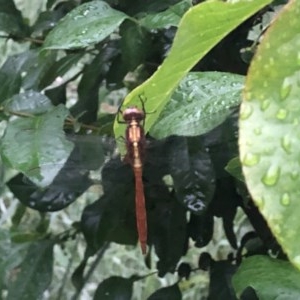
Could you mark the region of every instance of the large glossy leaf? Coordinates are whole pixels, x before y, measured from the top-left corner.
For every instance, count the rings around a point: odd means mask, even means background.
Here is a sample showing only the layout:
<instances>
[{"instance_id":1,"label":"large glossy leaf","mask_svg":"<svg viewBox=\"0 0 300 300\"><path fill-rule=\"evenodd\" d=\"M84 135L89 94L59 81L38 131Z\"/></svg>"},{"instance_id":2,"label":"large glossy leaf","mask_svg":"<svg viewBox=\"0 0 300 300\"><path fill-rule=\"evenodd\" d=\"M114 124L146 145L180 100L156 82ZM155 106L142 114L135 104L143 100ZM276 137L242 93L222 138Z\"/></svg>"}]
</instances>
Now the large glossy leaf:
<instances>
[{"instance_id":1,"label":"large glossy leaf","mask_svg":"<svg viewBox=\"0 0 300 300\"><path fill-rule=\"evenodd\" d=\"M250 286L255 289L257 295L260 300L278 299L279 300L290 300L299 299L300 295L300 290L299 286L300 278L300 272L292 266L289 262L270 258L270 257L259 255L257 256L253 256L245 259L239 267L237 272L233 277L233 285L238 296L239 296L246 287Z\"/></svg>"},{"instance_id":2,"label":"large glossy leaf","mask_svg":"<svg viewBox=\"0 0 300 300\"><path fill-rule=\"evenodd\" d=\"M146 126L146 132L152 127L180 81L197 62L215 45L232 30L253 14L270 2L270 0L254 0L252 1L238 1L230 2L208 1L200 4L190 9L183 17L180 23L171 49L167 57L161 66L154 74L153 76L129 94L124 102L124 106L131 105L140 105L139 95L144 95L148 100L146 104L147 111L154 113L147 115ZM114 127L116 136L122 136L125 128L116 121Z\"/></svg>"},{"instance_id":3,"label":"large glossy leaf","mask_svg":"<svg viewBox=\"0 0 300 300\"><path fill-rule=\"evenodd\" d=\"M114 276L113 276L106 279L98 285L98 286L93 299L96 300L130 300L132 296L133 284L133 279Z\"/></svg>"},{"instance_id":4,"label":"large glossy leaf","mask_svg":"<svg viewBox=\"0 0 300 300\"><path fill-rule=\"evenodd\" d=\"M21 174L19 174L11 179L6 183L10 190L21 203L33 209L43 212L61 210L73 202L94 183L89 176L89 170L98 170L104 160L103 145L101 137L91 135L84 136L74 135L72 136L67 136L68 140L72 140L75 145L74 149L66 161L63 165L60 164L56 166L60 168L59 173L55 177L49 186L41 188L31 182ZM47 168L51 171L52 165L41 165L46 175L52 178L53 174L47 174ZM49 143L52 137L48 137Z\"/></svg>"},{"instance_id":5,"label":"large glossy leaf","mask_svg":"<svg viewBox=\"0 0 300 300\"><path fill-rule=\"evenodd\" d=\"M243 87L244 77L239 75L217 72L205 72L201 73L189 73L180 83L157 121L150 131L151 135L157 138L162 138L171 135L176 135L193 136L206 133L222 123L230 113L233 107L237 106L241 101L241 91Z\"/></svg>"},{"instance_id":6,"label":"large glossy leaf","mask_svg":"<svg viewBox=\"0 0 300 300\"><path fill-rule=\"evenodd\" d=\"M97 43L103 40L119 27L119 26L127 16L127 15L119 11L112 9L105 1L90 1L92 2L85 3L79 6L66 15L52 31L48 35L43 46L46 49L62 49L83 48Z\"/></svg>"},{"instance_id":7,"label":"large glossy leaf","mask_svg":"<svg viewBox=\"0 0 300 300\"><path fill-rule=\"evenodd\" d=\"M299 53L300 39L298 33L300 29L300 1L291 1L273 23L260 46L249 71L242 105L240 113L240 154L247 185L256 204L267 221L270 228L292 262L300 269L300 252L299 248L300 240L299 234L300 229L299 216L300 212L299 191L300 176L299 145L300 141L299 120L300 109L299 102L299 78L300 74Z\"/></svg>"},{"instance_id":8,"label":"large glossy leaf","mask_svg":"<svg viewBox=\"0 0 300 300\"><path fill-rule=\"evenodd\" d=\"M73 148L72 142L66 140L65 136L62 130L64 120L68 114L67 109L63 106L57 106L46 114L29 118L17 119L9 123L1 144L1 154L4 162L13 168L20 171L28 177L33 182L40 186L46 186L51 183L69 156Z\"/></svg>"},{"instance_id":9,"label":"large glossy leaf","mask_svg":"<svg viewBox=\"0 0 300 300\"><path fill-rule=\"evenodd\" d=\"M48 240L44 240L39 242L33 243L29 248L26 256L23 262L21 263L19 272L16 280L9 285L7 299L9 300L22 299L26 300L39 299L42 295L51 282L52 278L53 266L53 248L54 244L53 241Z\"/></svg>"}]
</instances>

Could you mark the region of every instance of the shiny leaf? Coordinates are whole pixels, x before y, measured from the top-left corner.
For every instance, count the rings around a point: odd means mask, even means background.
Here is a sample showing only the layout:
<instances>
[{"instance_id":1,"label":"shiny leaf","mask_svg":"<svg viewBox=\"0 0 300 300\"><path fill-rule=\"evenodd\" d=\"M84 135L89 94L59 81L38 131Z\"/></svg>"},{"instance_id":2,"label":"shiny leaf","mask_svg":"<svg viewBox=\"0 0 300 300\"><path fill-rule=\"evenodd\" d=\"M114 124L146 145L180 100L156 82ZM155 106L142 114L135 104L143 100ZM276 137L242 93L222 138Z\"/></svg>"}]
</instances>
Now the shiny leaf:
<instances>
[{"instance_id":1,"label":"shiny leaf","mask_svg":"<svg viewBox=\"0 0 300 300\"><path fill-rule=\"evenodd\" d=\"M247 78L243 101L240 112L240 155L247 186L252 197L276 238L291 261L300 269L300 238L299 233L300 229L299 216L300 212L299 191L300 177L299 145L300 141L299 118L300 111L299 102L299 78L300 74L299 53L300 40L298 34L300 27L300 1L291 1L281 12L272 24L265 36L252 62Z\"/></svg>"},{"instance_id":2,"label":"shiny leaf","mask_svg":"<svg viewBox=\"0 0 300 300\"><path fill-rule=\"evenodd\" d=\"M175 91L156 123L149 132L156 138L162 138L171 135L178 135L193 136L203 134L209 131L222 123L231 112L232 108L240 104L241 100L241 92L243 85L244 77L239 75L227 73L215 72L205 72L201 73L190 73L183 79L178 87Z\"/></svg>"},{"instance_id":3,"label":"shiny leaf","mask_svg":"<svg viewBox=\"0 0 300 300\"><path fill-rule=\"evenodd\" d=\"M29 118L17 119L9 123L1 144L1 154L4 161L13 168L20 171L28 177L33 182L41 187L49 185L55 177L63 165L67 160L73 148L72 143L65 138L62 128L65 119L68 114L67 109L62 106L58 106L44 115Z\"/></svg>"},{"instance_id":4,"label":"shiny leaf","mask_svg":"<svg viewBox=\"0 0 300 300\"><path fill-rule=\"evenodd\" d=\"M256 292L260 300L278 299L287 300L292 300L300 298L300 289L299 287L300 275L299 271L292 266L289 262L268 257L267 256L257 255L245 259L239 267L236 273L233 277L233 284L238 297L247 286L251 286Z\"/></svg>"},{"instance_id":5,"label":"shiny leaf","mask_svg":"<svg viewBox=\"0 0 300 300\"><path fill-rule=\"evenodd\" d=\"M44 95L38 92L31 90L30 91L26 91L26 92L15 95L4 103L4 109L12 113L17 113L22 112L20 113L39 114L44 113L48 111L49 109L53 108L53 106L50 100Z\"/></svg>"},{"instance_id":6,"label":"shiny leaf","mask_svg":"<svg viewBox=\"0 0 300 300\"><path fill-rule=\"evenodd\" d=\"M254 0L252 1L236 1L232 2L210 1L206 1L195 6L187 11L181 21L172 46L167 57L163 63L151 77L128 95L123 103L124 106L133 105L140 105L139 95L143 95L147 100L146 107L146 111L154 113L148 115L144 130L148 131L155 123L179 83L196 63L215 45L231 31L248 18L270 2L270 0ZM124 135L124 127L115 121L114 128L116 137ZM182 118L184 124L187 126L184 134L193 130L190 122L186 118ZM200 130L197 123L191 123ZM177 123L173 121L172 126ZM196 114L193 110L192 115ZM166 136L165 133L160 136Z\"/></svg>"},{"instance_id":7,"label":"shiny leaf","mask_svg":"<svg viewBox=\"0 0 300 300\"><path fill-rule=\"evenodd\" d=\"M90 1L92 2L85 3L79 6L66 15L58 24L47 36L43 48L46 49L61 49L84 48L100 42L108 36L119 27L119 26L127 16L127 15L119 11L112 9L105 1Z\"/></svg>"}]
</instances>

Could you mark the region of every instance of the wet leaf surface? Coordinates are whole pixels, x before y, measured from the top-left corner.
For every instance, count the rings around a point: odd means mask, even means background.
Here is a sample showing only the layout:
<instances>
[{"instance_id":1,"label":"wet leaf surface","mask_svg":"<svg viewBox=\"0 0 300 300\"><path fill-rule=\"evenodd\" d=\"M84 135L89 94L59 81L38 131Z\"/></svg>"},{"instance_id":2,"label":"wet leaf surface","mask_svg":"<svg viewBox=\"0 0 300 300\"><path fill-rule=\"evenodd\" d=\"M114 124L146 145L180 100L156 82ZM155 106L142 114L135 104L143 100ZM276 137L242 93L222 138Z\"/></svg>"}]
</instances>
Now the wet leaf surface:
<instances>
[{"instance_id":1,"label":"wet leaf surface","mask_svg":"<svg viewBox=\"0 0 300 300\"><path fill-rule=\"evenodd\" d=\"M105 1L90 1L92 2L85 3L77 7L65 16L53 30L48 34L43 46L44 49L64 49L83 48L98 43L108 36L119 27L119 26L127 16L127 15L119 11L112 9Z\"/></svg>"},{"instance_id":2,"label":"wet leaf surface","mask_svg":"<svg viewBox=\"0 0 300 300\"><path fill-rule=\"evenodd\" d=\"M299 193L300 168L299 161L299 149L298 145L300 140L299 123L299 64L299 55L298 50L300 43L298 35L300 28L299 14L300 6L298 1L291 1L275 20L265 36L256 54L249 71L244 94L244 98L240 112L240 156L247 185L254 200L276 238L281 245L291 261L300 269L299 233L300 225L298 216L300 212Z\"/></svg>"}]
</instances>

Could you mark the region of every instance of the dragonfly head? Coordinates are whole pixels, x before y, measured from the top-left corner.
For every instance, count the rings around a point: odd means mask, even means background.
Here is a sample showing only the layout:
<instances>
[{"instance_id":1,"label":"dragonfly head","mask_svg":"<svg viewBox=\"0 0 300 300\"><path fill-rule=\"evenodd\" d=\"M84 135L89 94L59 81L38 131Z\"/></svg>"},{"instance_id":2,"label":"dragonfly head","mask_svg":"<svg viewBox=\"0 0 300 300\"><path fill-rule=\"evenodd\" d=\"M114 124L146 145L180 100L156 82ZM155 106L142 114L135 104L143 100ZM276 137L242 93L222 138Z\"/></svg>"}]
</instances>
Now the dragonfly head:
<instances>
[{"instance_id":1,"label":"dragonfly head","mask_svg":"<svg viewBox=\"0 0 300 300\"><path fill-rule=\"evenodd\" d=\"M144 111L136 107L127 107L123 112L123 118L125 122L129 123L133 120L137 120L135 121L140 122L144 120L145 119L145 115Z\"/></svg>"}]
</instances>

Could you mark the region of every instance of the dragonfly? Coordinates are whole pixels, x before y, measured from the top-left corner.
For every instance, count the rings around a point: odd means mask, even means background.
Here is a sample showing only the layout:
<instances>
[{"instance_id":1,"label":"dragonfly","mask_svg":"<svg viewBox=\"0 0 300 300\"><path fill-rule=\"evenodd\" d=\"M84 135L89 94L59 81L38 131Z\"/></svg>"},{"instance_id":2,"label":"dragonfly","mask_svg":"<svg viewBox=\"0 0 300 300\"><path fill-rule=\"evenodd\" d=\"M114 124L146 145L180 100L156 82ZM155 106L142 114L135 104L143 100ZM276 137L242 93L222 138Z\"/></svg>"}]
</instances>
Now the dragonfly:
<instances>
[{"instance_id":1,"label":"dragonfly","mask_svg":"<svg viewBox=\"0 0 300 300\"><path fill-rule=\"evenodd\" d=\"M89 205L83 210L81 222L85 228L87 237L92 230L99 240L97 246L104 240L133 245L137 235L143 253L147 252L147 246L156 245L161 249L161 242L167 245L170 238L167 234L172 227L173 240L178 242L179 232L183 230L186 221L185 215L180 213L180 206L196 214L201 214L207 207L209 200L212 196L214 187L211 183L213 177L212 164L206 148L210 147L215 148L215 139L218 135L214 133L213 136L187 138L174 136L158 141L145 134L143 127L147 115L142 101L142 107L129 107L119 112L118 119L126 125L126 130L124 138L127 151L123 162L115 152L115 142L113 138L98 136L91 134L82 135L78 134L67 135L68 139L75 143L75 147L67 161L61 167L60 171L48 187L42 189L33 184L20 173L6 183L16 197L25 205L42 212L58 211L68 206L96 184L102 186L102 194L96 202ZM100 179L91 179L91 172L101 173ZM165 238L157 240L157 232L166 232ZM171 176L171 185L165 181L165 176ZM37 167L38 168L51 169L51 164ZM93 230L89 227L91 216L93 221Z\"/></svg>"},{"instance_id":2,"label":"dragonfly","mask_svg":"<svg viewBox=\"0 0 300 300\"><path fill-rule=\"evenodd\" d=\"M135 194L136 216L137 227L139 239L141 245L142 253L146 255L147 243L147 218L145 206L145 201L143 181L142 179L143 173L143 159L144 157L146 140L144 130L144 124L146 115L144 101L140 96L142 110L135 106L126 108L124 111L120 110L118 111L122 114L124 121L121 121L119 117L121 115L118 113L117 121L127 125L125 135L125 139L127 152L124 160L129 163L132 167L134 173L135 179Z\"/></svg>"}]
</instances>

